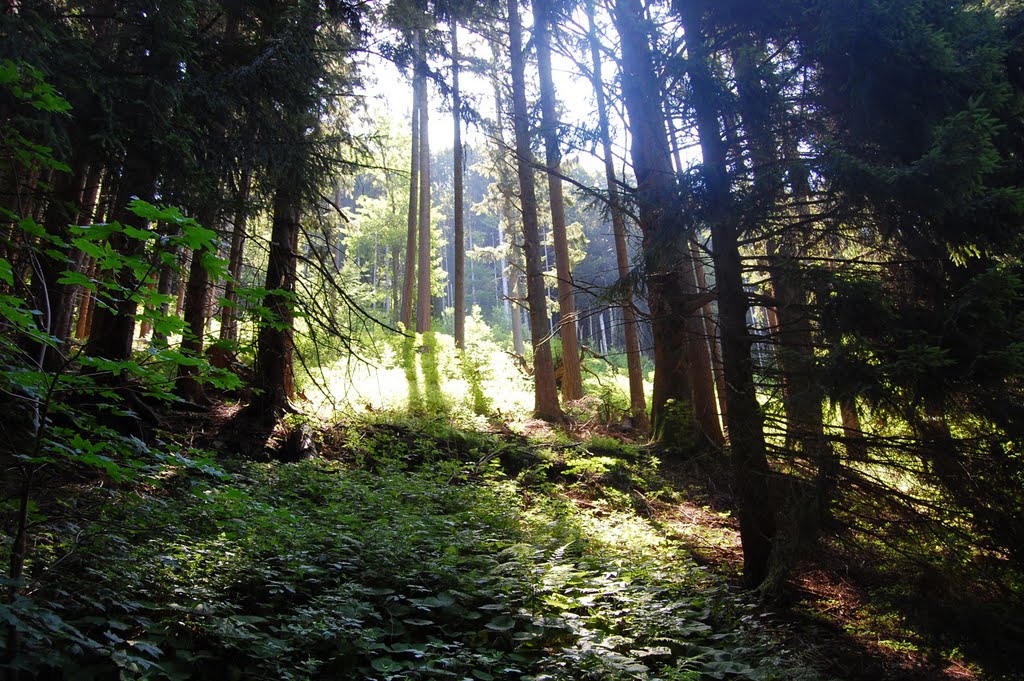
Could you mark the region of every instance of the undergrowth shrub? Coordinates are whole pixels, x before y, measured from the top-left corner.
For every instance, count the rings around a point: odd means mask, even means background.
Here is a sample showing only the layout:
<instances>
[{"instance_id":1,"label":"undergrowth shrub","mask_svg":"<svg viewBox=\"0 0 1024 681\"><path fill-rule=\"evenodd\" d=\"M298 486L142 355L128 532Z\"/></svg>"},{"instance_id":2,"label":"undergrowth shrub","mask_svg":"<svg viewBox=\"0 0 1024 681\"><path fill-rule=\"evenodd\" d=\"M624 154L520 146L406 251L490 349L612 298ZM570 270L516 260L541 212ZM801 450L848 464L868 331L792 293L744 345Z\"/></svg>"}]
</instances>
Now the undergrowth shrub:
<instances>
[{"instance_id":1,"label":"undergrowth shrub","mask_svg":"<svg viewBox=\"0 0 1024 681\"><path fill-rule=\"evenodd\" d=\"M40 574L31 605L4 608L2 616L25 618L34 628L24 647L23 667L34 673L54 670L73 680L114 674L141 679L301 679L324 678L415 679L499 679L788 678L786 654L778 649L752 606L626 509L591 513L578 507L554 487L522 487L499 468L495 448L531 448L530 444L457 429L440 418L394 424L381 417L374 422L341 424L323 436L325 451L340 458L277 465L225 460L223 470L181 466L145 487L113 491L97 517L74 528L52 523L48 541L57 559ZM570 457L577 475L606 474L637 464L638 454L615 458L607 441L602 456L576 450Z\"/></svg>"}]
</instances>

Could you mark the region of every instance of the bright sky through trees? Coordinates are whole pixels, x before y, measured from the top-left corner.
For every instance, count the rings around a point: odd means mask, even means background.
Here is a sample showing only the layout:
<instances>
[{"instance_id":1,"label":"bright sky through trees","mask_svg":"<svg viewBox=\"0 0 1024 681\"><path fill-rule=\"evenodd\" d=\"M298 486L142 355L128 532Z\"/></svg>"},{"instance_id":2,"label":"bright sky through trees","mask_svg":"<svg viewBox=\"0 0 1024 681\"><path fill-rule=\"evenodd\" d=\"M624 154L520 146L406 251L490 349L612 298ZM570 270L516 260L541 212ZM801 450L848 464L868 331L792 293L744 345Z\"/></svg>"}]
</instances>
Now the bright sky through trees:
<instances>
[{"instance_id":1,"label":"bright sky through trees","mask_svg":"<svg viewBox=\"0 0 1024 681\"><path fill-rule=\"evenodd\" d=\"M391 120L393 129L407 128L412 102L412 86L409 72L404 73L390 61L373 52L366 55L363 72L369 125L378 117L385 116ZM593 129L596 119L596 108L591 84L572 61L556 51L552 55L554 75L564 125L574 131L582 127ZM472 107L483 119L492 120L494 114L493 87L488 78L465 67L462 76L463 101L467 107ZM452 148L453 128L450 119L450 100L442 97L436 87L432 87L430 99L432 108L430 130L432 146L436 149ZM459 37L464 59L474 58L487 59L489 55L485 42L476 34L460 27ZM581 153L576 149L567 151L568 160L578 162L595 173L603 168L602 161L590 153ZM470 146L484 146L487 139L478 125L464 125L463 142ZM627 142L626 132L620 120L613 119L613 139L619 159L625 154ZM431 61L431 67L447 77L448 63L436 58ZM610 83L615 67L615 61L605 59L605 81Z\"/></svg>"}]
</instances>

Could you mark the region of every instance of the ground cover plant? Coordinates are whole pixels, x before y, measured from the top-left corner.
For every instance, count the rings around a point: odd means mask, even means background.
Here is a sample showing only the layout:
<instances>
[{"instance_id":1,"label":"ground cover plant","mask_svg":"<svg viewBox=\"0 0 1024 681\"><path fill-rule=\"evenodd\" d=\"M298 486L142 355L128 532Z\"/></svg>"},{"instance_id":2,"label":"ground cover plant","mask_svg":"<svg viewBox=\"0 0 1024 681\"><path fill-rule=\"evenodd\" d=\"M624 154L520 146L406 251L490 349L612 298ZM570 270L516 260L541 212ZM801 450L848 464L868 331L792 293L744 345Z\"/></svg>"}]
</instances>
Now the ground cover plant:
<instances>
[{"instance_id":1,"label":"ground cover plant","mask_svg":"<svg viewBox=\"0 0 1024 681\"><path fill-rule=\"evenodd\" d=\"M617 475L624 490L657 473L647 461L587 455L582 447L562 460L547 444L461 431L440 420L403 419L397 426L392 418L342 422L323 434L321 458L290 464L259 464L226 458L203 469L173 466L133 489L92 489L90 517L67 520L60 496L47 500L50 516L37 518L47 542L27 571L37 588L2 609L6 622L17 621L25 639L13 666L36 675L69 678L282 678L466 678L487 679L670 678L813 678L778 642L771 621L727 581L693 561L682 544L668 540L630 507L628 491L586 509L556 489L555 480L569 481L571 490L593 485L601 475Z\"/></svg>"}]
</instances>

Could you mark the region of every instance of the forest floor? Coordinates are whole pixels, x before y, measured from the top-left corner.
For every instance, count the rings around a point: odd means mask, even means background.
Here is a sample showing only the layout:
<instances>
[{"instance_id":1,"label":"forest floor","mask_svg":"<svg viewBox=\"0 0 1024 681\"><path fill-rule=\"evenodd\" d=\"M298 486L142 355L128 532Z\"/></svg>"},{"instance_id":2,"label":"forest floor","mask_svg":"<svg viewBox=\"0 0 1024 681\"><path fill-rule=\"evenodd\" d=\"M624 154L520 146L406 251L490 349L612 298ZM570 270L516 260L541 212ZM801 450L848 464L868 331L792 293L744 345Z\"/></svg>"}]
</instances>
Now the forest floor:
<instances>
[{"instance_id":1,"label":"forest floor","mask_svg":"<svg viewBox=\"0 0 1024 681\"><path fill-rule=\"evenodd\" d=\"M883 608L874 593L893 586L891 573L847 558L839 542L816 551L814 561L795 561L787 587L770 601L737 588L742 556L727 483L718 463L671 456L603 429L554 429L538 421L494 421L476 428L448 417L372 412L313 428L317 455L285 464L275 459L288 448L286 430L259 433L235 421L236 408L222 405L206 414L179 414L167 426L189 444L150 476L130 481L81 476L51 480L37 502L27 593L0 611L0 619L19 623L21 653L15 661L31 678L262 679L697 679L892 680L1022 678L1010 672L987 673L956 647L938 643L912 629L897 610Z\"/></svg>"}]
</instances>

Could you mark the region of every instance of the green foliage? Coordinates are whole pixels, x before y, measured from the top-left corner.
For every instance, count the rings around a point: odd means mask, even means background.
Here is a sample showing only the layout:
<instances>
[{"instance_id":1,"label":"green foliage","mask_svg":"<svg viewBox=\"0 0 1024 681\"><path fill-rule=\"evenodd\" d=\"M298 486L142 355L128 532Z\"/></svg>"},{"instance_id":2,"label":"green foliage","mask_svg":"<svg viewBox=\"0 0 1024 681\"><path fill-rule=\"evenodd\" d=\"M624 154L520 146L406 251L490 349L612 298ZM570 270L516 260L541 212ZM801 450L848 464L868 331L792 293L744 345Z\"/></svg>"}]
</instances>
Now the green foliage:
<instances>
[{"instance_id":1,"label":"green foliage","mask_svg":"<svg viewBox=\"0 0 1024 681\"><path fill-rule=\"evenodd\" d=\"M58 669L69 679L113 673L155 679L271 678L276 679L345 678L606 679L685 678L784 679L790 664L751 605L646 526L621 513L605 519L580 511L560 495L524 494L490 462L493 450L517 446L483 434L458 431L440 421L411 422L412 431L381 424L347 423L324 435L328 447L344 446L344 459L363 464L358 469L325 460L282 465L230 464L230 473L177 464L146 489L112 493L92 522L77 525L57 516L45 524L50 553L68 559L29 570L39 588L0 609L0 618L19 621L25 646L15 665L32 673ZM603 451L625 451L612 441L597 441ZM607 456L590 467L618 466ZM587 476L582 456L573 464Z\"/></svg>"},{"instance_id":2,"label":"green foliage","mask_svg":"<svg viewBox=\"0 0 1024 681\"><path fill-rule=\"evenodd\" d=\"M467 382L472 403L472 409L475 414L483 416L491 413L492 401L486 393L484 383L492 377L493 371L487 359L494 355L497 348L491 330L481 317L481 309L475 305L471 315L466 318L466 348L460 355L459 360L462 367L463 377Z\"/></svg>"},{"instance_id":3,"label":"green foliage","mask_svg":"<svg viewBox=\"0 0 1024 681\"><path fill-rule=\"evenodd\" d=\"M96 468L116 479L132 477L154 464L146 445L132 434L111 426L112 420L138 418L135 408L116 387L134 380L137 394L166 402L175 401L172 379L180 365L195 366L201 379L223 388L238 387L237 376L212 368L204 358L192 356L172 346L152 347L140 356L121 361L83 355L81 347L65 347L47 331L45 314L34 308L25 292L30 290L29 282L17 280L11 262L0 258L0 277L9 288L0 297L0 387L10 398L18 427L11 429L0 451L22 465L67 464ZM109 301L133 299L144 312L142 316L159 332L169 335L182 332L183 322L173 314L160 311L168 299L142 284L160 265L177 267L172 250L187 247L201 253L214 281L225 272L225 262L215 257L215 233L181 214L177 208L159 207L136 198L128 207L135 215L163 226L163 231L143 230L117 222L71 227L68 241L31 219L8 214L14 225L10 243L35 244L18 255L31 261L45 256L72 265L65 254L72 248L95 259L95 271L90 278L71 268L61 273L56 283L76 285L94 294L97 305L110 305ZM19 100L29 101L39 110L65 112L68 108L36 70L6 62L0 68L0 83ZM32 348L41 346L62 360L46 364ZM139 248L117 249L111 244L114 239L139 243ZM49 148L35 147L40 159L52 158Z\"/></svg>"}]
</instances>

